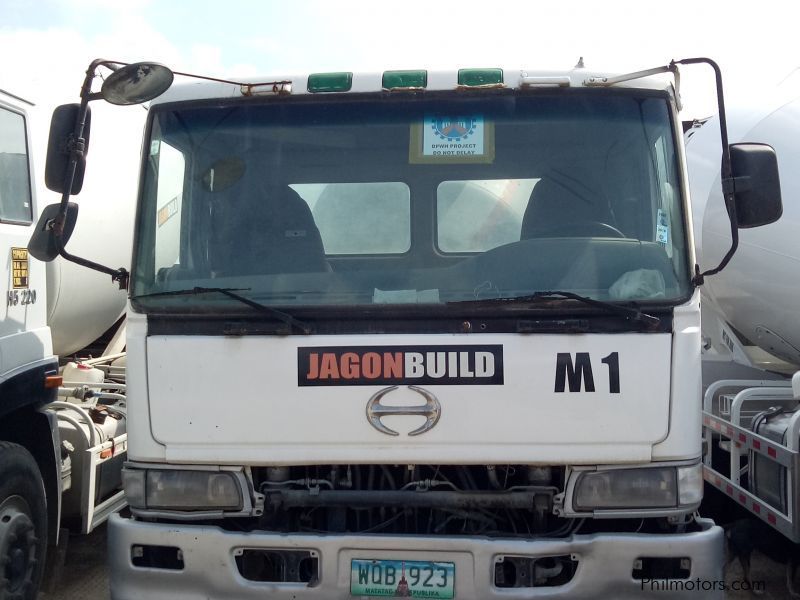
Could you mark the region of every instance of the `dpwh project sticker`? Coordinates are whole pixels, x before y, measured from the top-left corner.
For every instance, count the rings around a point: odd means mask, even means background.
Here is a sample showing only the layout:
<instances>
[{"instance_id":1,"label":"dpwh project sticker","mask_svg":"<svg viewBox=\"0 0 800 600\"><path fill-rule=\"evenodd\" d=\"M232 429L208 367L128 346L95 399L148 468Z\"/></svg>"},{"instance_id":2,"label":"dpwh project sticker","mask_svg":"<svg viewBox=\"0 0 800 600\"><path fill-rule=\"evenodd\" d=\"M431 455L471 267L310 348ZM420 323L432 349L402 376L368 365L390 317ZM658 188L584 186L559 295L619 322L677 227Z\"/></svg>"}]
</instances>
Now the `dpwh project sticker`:
<instances>
[{"instance_id":1,"label":"dpwh project sticker","mask_svg":"<svg viewBox=\"0 0 800 600\"><path fill-rule=\"evenodd\" d=\"M482 157L485 153L484 143L485 139L485 124L483 116L477 115L470 116L426 116L423 125L422 156L449 157Z\"/></svg>"}]
</instances>

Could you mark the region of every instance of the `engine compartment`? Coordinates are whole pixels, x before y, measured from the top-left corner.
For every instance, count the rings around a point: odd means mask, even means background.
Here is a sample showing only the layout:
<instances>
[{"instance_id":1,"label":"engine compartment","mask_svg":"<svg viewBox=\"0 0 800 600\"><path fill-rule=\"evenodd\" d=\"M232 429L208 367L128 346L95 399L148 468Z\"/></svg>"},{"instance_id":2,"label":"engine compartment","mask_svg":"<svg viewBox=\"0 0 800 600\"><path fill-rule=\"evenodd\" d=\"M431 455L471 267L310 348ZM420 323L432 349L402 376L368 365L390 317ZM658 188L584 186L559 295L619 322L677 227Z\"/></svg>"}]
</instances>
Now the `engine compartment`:
<instances>
[{"instance_id":1,"label":"engine compartment","mask_svg":"<svg viewBox=\"0 0 800 600\"><path fill-rule=\"evenodd\" d=\"M530 535L534 533L565 534L574 522L552 523L553 498L563 486L563 468L524 466L380 465L321 465L317 466L253 468L254 485L265 497L261 526L271 530L316 533L392 533L442 535Z\"/></svg>"}]
</instances>

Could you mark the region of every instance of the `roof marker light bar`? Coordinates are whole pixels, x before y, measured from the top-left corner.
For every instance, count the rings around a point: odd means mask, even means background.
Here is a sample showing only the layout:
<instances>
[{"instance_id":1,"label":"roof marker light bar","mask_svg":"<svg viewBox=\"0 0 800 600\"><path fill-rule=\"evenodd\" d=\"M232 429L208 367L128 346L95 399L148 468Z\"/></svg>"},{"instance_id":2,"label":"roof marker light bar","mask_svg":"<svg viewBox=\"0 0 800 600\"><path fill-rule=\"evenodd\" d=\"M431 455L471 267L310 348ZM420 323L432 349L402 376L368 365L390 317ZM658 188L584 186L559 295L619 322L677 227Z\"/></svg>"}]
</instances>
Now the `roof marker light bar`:
<instances>
[{"instance_id":1,"label":"roof marker light bar","mask_svg":"<svg viewBox=\"0 0 800 600\"><path fill-rule=\"evenodd\" d=\"M520 80L520 87L571 87L571 79L567 76L529 76L524 73Z\"/></svg>"},{"instance_id":2,"label":"roof marker light bar","mask_svg":"<svg viewBox=\"0 0 800 600\"><path fill-rule=\"evenodd\" d=\"M504 82L503 75L503 70L498 68L479 69L473 68L458 70L458 85L470 87L493 86L502 86Z\"/></svg>"},{"instance_id":3,"label":"roof marker light bar","mask_svg":"<svg viewBox=\"0 0 800 600\"><path fill-rule=\"evenodd\" d=\"M334 73L315 73L308 76L307 88L309 93L328 92L340 92L349 91L352 86L352 72L338 72Z\"/></svg>"},{"instance_id":4,"label":"roof marker light bar","mask_svg":"<svg viewBox=\"0 0 800 600\"><path fill-rule=\"evenodd\" d=\"M423 89L427 87L427 70L398 70L396 71L384 71L382 79L382 87L389 90L404 89Z\"/></svg>"}]
</instances>

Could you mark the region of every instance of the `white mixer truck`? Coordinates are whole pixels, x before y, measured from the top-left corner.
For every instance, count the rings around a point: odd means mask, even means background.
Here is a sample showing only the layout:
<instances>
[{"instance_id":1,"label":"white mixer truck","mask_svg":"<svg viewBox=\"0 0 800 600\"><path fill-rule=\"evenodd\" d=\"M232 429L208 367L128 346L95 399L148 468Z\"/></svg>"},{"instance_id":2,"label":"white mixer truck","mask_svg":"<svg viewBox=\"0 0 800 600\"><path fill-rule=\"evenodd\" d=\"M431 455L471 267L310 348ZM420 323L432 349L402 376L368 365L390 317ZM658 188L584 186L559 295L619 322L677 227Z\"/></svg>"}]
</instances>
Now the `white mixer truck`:
<instances>
[{"instance_id":1,"label":"white mixer truck","mask_svg":"<svg viewBox=\"0 0 800 600\"><path fill-rule=\"evenodd\" d=\"M703 332L707 347L704 357L706 391L704 397L705 479L733 502L775 528L795 542L800 542L800 487L800 362L800 245L796 229L800 218L800 184L795 167L799 154L800 73L794 72L773 90L762 90L739 98L727 115L731 139L768 143L777 150L784 201L784 215L772 225L742 232L739 251L722 274L709 280L704 288ZM689 129L687 147L697 245L704 260L712 262L724 252L726 236L724 210L720 210L719 175L714 165L719 163L719 122L716 116Z\"/></svg>"},{"instance_id":2,"label":"white mixer truck","mask_svg":"<svg viewBox=\"0 0 800 600\"><path fill-rule=\"evenodd\" d=\"M109 520L109 555L112 598L339 598L393 596L425 598L638 597L651 590L676 596L722 597L723 530L694 513L702 498L700 286L731 259L735 243L715 270L696 267L676 84L679 64L705 63L714 67L722 110L721 75L712 60L689 59L621 76L578 68L558 72L492 68L308 74L239 82L191 75L191 84L171 87L174 74L163 65L96 60L88 68L79 104L58 109L50 139L72 139L70 156L48 161L48 178L63 194L61 203L46 208L28 248L43 261L62 256L129 284L128 339L130 446L123 478L131 515ZM77 214L68 194L83 173L88 104L100 97L118 105L151 101L144 140L132 270L116 269L68 253L65 246ZM722 174L730 232L773 222L782 212L775 155L767 145L729 145L722 129Z\"/></svg>"},{"instance_id":3,"label":"white mixer truck","mask_svg":"<svg viewBox=\"0 0 800 600\"><path fill-rule=\"evenodd\" d=\"M125 427L124 368L110 365L119 355L99 357L91 361L66 364L62 370L53 349L50 324L58 331L62 312L56 308L58 292L70 292L57 276L61 260L46 265L31 258L27 245L38 214L34 179L30 114L31 103L15 95L0 90L0 247L6 272L0 280L0 294L3 300L0 327L0 600L34 600L47 563L57 565L66 541L63 525L78 533L87 533L124 505L119 475L125 455L126 438ZM84 287L90 298L83 304L96 308L89 319L81 319L81 334L62 338L61 349L79 350L114 323L114 302L96 301L108 294L94 295ZM49 572L55 579L59 569L51 568ZM76 313L69 318L73 330Z\"/></svg>"}]
</instances>

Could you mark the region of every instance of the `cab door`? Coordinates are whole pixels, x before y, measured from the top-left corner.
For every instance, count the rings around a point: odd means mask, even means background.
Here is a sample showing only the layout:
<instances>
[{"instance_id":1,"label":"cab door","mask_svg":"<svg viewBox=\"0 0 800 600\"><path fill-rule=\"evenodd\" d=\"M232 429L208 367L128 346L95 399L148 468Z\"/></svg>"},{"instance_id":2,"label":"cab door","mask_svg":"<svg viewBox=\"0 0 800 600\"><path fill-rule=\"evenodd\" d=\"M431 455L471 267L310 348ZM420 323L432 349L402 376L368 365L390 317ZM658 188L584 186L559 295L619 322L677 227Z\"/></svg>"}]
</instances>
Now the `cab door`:
<instances>
[{"instance_id":1,"label":"cab door","mask_svg":"<svg viewBox=\"0 0 800 600\"><path fill-rule=\"evenodd\" d=\"M45 265L29 257L27 246L33 227L35 212L35 199L31 156L29 120L23 102L0 92L0 254L3 270L0 275L0 383L16 375L27 366L50 357L52 350L46 320Z\"/></svg>"}]
</instances>

